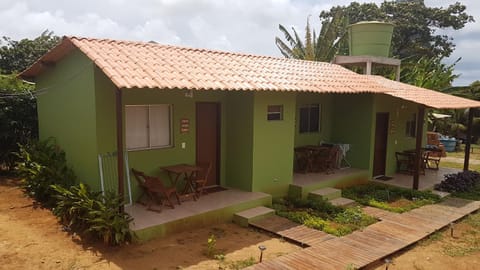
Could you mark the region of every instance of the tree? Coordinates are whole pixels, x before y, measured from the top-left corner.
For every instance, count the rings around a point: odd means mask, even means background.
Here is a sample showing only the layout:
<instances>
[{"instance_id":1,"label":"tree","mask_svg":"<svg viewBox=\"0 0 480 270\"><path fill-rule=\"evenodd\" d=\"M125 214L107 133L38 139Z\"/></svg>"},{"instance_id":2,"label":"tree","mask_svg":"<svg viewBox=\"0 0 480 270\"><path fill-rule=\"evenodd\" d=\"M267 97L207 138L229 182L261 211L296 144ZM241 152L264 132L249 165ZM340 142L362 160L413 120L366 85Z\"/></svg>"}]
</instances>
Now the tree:
<instances>
[{"instance_id":1,"label":"tree","mask_svg":"<svg viewBox=\"0 0 480 270\"><path fill-rule=\"evenodd\" d=\"M449 65L442 63L443 57L431 57L423 56L417 61L410 61L402 65L401 81L410 84L429 89L437 90L441 91L450 87L453 80L460 76L454 73L454 67L462 58L457 59L453 64Z\"/></svg>"},{"instance_id":2,"label":"tree","mask_svg":"<svg viewBox=\"0 0 480 270\"><path fill-rule=\"evenodd\" d=\"M54 35L52 31L45 30L40 36L32 40L28 39L23 39L19 41L15 41L8 37L3 36L3 41L4 45L0 47L0 68L1 74L10 74L23 71L36 61L39 58L59 43L60 37Z\"/></svg>"},{"instance_id":3,"label":"tree","mask_svg":"<svg viewBox=\"0 0 480 270\"><path fill-rule=\"evenodd\" d=\"M452 43L452 38L446 35L440 35L435 33L437 29L452 29L457 30L461 29L469 22L474 22L473 17L467 14L465 6L457 2L445 8L435 8L427 7L422 0L415 1L385 1L379 6L373 3L360 4L356 2L352 2L349 6L339 6L333 7L328 11L321 12L320 18L325 19L333 18L339 11L343 11L351 24L363 21L384 21L393 23L395 26L392 41L392 55L401 59L409 58L415 61L423 57L446 57L450 56L456 46ZM344 33L341 31L337 33L337 38Z\"/></svg>"},{"instance_id":4,"label":"tree","mask_svg":"<svg viewBox=\"0 0 480 270\"><path fill-rule=\"evenodd\" d=\"M346 28L347 22L343 13L343 11L339 10L330 18L326 19L321 22L321 29L318 38L314 29L311 29L309 18L307 18L307 24L305 30L305 41L304 43L293 26L292 28L293 34L290 34L284 26L280 24L279 27L289 45L288 45L278 37L275 38L275 42L280 51L285 57L299 59L317 61L323 61L330 62L337 53L343 54L347 51L346 42Z\"/></svg>"},{"instance_id":5,"label":"tree","mask_svg":"<svg viewBox=\"0 0 480 270\"><path fill-rule=\"evenodd\" d=\"M3 41L7 43L0 47L0 70L1 72L0 79L0 169L12 170L16 160L13 153L18 151L18 144L24 144L30 140L38 138L38 127L37 120L36 101L33 84L25 82L17 77L16 71L22 71L28 67L59 42L60 38L52 34L54 32L44 31L40 36L32 40L26 39L15 41L7 37L3 37Z\"/></svg>"}]
</instances>

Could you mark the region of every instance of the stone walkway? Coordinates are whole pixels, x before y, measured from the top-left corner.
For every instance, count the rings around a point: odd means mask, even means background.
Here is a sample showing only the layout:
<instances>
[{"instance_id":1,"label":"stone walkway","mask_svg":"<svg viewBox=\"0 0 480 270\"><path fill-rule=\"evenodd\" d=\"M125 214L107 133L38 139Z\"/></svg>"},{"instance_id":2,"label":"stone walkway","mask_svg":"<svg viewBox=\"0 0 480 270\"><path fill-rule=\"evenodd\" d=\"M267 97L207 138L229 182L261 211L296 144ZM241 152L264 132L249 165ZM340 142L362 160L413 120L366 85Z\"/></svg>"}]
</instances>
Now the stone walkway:
<instances>
[{"instance_id":1,"label":"stone walkway","mask_svg":"<svg viewBox=\"0 0 480 270\"><path fill-rule=\"evenodd\" d=\"M364 267L390 255L424 238L438 230L471 213L480 209L480 201L471 201L454 198L450 198L441 203L424 206L402 214L397 214L369 207L365 208L366 212L380 219L380 221L365 228L343 237L336 237L317 242L310 240L311 247L252 266L246 269L276 270L281 269L353 269ZM303 238L307 237L302 234Z\"/></svg>"}]
</instances>

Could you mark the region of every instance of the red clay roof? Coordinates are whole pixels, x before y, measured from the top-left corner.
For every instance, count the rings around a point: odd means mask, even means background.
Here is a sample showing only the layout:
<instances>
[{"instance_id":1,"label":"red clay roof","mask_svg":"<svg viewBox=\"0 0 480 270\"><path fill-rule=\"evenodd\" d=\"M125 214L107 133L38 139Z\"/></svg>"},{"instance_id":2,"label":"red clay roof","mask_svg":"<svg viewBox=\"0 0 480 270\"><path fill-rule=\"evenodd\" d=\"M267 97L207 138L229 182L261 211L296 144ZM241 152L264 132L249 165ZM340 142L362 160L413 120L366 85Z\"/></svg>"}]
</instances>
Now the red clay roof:
<instances>
[{"instance_id":1,"label":"red clay roof","mask_svg":"<svg viewBox=\"0 0 480 270\"><path fill-rule=\"evenodd\" d=\"M49 63L58 61L72 50L77 48L93 61L112 81L119 88L124 89L141 88L211 90L291 91L297 91L327 93L383 93L436 108L453 108L480 107L480 102L455 97L448 95L448 103L444 94L392 81L375 76L367 76L358 74L338 65L328 63L269 57L201 49L197 49L162 45L154 43L150 43L74 37L64 37L63 41L29 68L19 75L25 78L31 78L40 74L47 68Z\"/></svg>"}]
</instances>

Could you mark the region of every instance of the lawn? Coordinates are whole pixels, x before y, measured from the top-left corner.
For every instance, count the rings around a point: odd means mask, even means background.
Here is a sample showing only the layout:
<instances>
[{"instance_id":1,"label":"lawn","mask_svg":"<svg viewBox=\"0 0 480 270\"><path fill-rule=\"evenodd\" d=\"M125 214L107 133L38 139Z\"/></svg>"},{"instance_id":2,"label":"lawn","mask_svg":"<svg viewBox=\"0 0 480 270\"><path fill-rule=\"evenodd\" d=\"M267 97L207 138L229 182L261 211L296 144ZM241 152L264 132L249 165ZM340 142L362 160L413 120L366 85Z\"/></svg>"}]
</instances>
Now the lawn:
<instances>
[{"instance_id":1,"label":"lawn","mask_svg":"<svg viewBox=\"0 0 480 270\"><path fill-rule=\"evenodd\" d=\"M273 208L275 209L278 216L284 217L292 221L306 226L315 229L337 236L344 236L356 230L363 228L376 222L375 218L365 214L359 206L345 208L334 206L325 200L312 197L308 199L287 199L289 198L276 199L273 203Z\"/></svg>"},{"instance_id":2,"label":"lawn","mask_svg":"<svg viewBox=\"0 0 480 270\"><path fill-rule=\"evenodd\" d=\"M432 204L440 201L440 197L428 191L419 191L405 188L395 187L378 183L371 182L366 184L346 188L342 190L342 196L354 200L360 204L375 207L389 211L399 213L405 212L418 207L429 204Z\"/></svg>"}]
</instances>

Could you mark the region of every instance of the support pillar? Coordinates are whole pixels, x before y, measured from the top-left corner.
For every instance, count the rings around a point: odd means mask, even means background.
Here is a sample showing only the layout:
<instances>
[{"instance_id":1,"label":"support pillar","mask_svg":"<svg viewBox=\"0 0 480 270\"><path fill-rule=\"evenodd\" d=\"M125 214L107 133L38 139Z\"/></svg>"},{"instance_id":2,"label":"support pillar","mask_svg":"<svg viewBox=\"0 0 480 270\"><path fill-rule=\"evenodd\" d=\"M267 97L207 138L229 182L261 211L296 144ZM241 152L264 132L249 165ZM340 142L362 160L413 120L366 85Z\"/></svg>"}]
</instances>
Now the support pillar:
<instances>
[{"instance_id":1,"label":"support pillar","mask_svg":"<svg viewBox=\"0 0 480 270\"><path fill-rule=\"evenodd\" d=\"M122 98L122 94L121 90L117 88L115 91L116 103L116 126L117 148L117 164L118 186L118 194L123 200L124 196L124 160L123 137L123 121ZM119 210L123 213L124 208L122 203Z\"/></svg>"},{"instance_id":2,"label":"support pillar","mask_svg":"<svg viewBox=\"0 0 480 270\"><path fill-rule=\"evenodd\" d=\"M415 190L419 190L419 175L423 160L422 155L422 149L423 130L425 114L425 109L424 105L419 105L418 110L417 118L416 137L415 160L415 165L413 179L413 187L411 187Z\"/></svg>"},{"instance_id":3,"label":"support pillar","mask_svg":"<svg viewBox=\"0 0 480 270\"><path fill-rule=\"evenodd\" d=\"M473 122L473 118L475 111L475 109L474 108L470 108L469 111L467 127L467 131L465 145L464 168L463 166L463 170L468 172L469 168L469 163L471 146L472 126Z\"/></svg>"}]
</instances>

